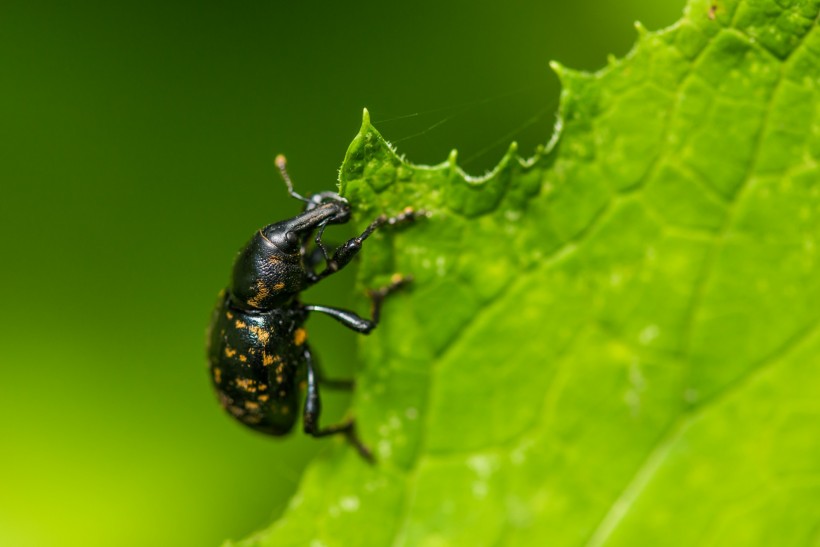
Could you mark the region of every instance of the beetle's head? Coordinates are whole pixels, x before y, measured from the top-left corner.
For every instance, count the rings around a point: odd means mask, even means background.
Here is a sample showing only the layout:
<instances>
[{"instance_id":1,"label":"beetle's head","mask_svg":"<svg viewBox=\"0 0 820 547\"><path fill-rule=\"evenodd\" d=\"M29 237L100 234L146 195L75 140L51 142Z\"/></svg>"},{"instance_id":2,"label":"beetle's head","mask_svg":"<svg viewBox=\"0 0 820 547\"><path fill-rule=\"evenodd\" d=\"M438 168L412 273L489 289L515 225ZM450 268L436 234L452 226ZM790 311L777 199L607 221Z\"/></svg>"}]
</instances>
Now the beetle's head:
<instances>
[{"instance_id":1,"label":"beetle's head","mask_svg":"<svg viewBox=\"0 0 820 547\"><path fill-rule=\"evenodd\" d=\"M287 255L298 254L302 246L317 229L330 224L342 224L350 221L350 207L347 200L331 192L325 192L314 196L307 202L304 211L295 217L269 225L262 230L263 236L279 251Z\"/></svg>"}]
</instances>

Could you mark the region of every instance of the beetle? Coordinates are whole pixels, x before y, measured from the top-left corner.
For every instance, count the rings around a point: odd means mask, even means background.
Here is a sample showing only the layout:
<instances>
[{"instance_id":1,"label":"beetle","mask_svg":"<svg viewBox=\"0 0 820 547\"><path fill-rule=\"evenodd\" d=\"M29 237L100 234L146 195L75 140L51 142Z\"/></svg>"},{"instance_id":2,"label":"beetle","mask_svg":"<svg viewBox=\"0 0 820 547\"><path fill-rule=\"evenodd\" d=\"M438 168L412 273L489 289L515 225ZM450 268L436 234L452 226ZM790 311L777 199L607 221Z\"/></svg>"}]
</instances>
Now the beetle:
<instances>
[{"instance_id":1,"label":"beetle","mask_svg":"<svg viewBox=\"0 0 820 547\"><path fill-rule=\"evenodd\" d=\"M389 285L367 292L371 302L371 317L367 319L345 309L301 303L300 292L346 267L358 253L366 239L379 228L412 222L419 214L410 207L395 216L380 215L359 235L348 240L330 254L322 239L326 226L350 222L351 208L347 200L334 192L322 192L307 198L295 192L287 171L285 157L279 154L275 161L290 195L305 204L302 213L292 218L271 224L257 231L235 257L230 285L221 292L210 322L207 351L211 378L221 404L238 421L255 430L269 435L280 436L289 433L296 423L301 390L306 389L302 414L305 433L317 438L343 433L367 460L373 461L371 453L357 437L353 419L323 427L319 425L321 411L320 384L337 388L352 388L352 382L325 380L308 343L304 324L311 312L327 314L355 332L369 334L379 323L382 302L391 293L411 281L411 277L394 274ZM308 248L312 237L316 248Z\"/></svg>"}]
</instances>

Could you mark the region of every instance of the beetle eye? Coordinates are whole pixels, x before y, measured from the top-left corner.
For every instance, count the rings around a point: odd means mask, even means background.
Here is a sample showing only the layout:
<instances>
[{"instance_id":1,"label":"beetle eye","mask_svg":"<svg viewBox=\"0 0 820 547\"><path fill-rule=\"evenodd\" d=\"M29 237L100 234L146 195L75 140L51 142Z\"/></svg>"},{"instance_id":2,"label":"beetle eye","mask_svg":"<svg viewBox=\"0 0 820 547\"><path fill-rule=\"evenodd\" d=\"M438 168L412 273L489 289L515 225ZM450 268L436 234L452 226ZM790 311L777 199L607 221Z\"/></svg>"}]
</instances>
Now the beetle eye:
<instances>
[{"instance_id":1,"label":"beetle eye","mask_svg":"<svg viewBox=\"0 0 820 547\"><path fill-rule=\"evenodd\" d=\"M285 238L288 244L295 246L299 243L299 239L297 235L293 232L288 232L286 233Z\"/></svg>"}]
</instances>

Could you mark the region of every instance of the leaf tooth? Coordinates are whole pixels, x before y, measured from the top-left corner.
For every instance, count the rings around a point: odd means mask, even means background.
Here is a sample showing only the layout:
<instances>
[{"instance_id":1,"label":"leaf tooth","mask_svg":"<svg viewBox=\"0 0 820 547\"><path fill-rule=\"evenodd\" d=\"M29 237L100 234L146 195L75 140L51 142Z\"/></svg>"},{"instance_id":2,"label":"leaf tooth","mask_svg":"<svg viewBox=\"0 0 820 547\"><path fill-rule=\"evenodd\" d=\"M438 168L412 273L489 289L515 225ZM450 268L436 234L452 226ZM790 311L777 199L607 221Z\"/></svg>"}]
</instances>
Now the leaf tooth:
<instances>
[{"instance_id":1,"label":"leaf tooth","mask_svg":"<svg viewBox=\"0 0 820 547\"><path fill-rule=\"evenodd\" d=\"M508 156L512 157L517 154L518 149L518 145L517 141L512 141L508 149L507 154Z\"/></svg>"}]
</instances>

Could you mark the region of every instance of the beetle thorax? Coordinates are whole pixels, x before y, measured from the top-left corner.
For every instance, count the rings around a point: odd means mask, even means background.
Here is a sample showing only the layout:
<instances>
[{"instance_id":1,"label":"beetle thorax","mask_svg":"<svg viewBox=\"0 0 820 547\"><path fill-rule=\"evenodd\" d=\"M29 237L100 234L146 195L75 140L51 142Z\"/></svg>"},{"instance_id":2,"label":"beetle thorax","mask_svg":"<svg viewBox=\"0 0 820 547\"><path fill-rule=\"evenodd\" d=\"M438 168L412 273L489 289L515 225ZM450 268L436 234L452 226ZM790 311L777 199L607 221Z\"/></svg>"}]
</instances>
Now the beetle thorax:
<instances>
[{"instance_id":1,"label":"beetle thorax","mask_svg":"<svg viewBox=\"0 0 820 547\"><path fill-rule=\"evenodd\" d=\"M255 234L248 243L239 253L235 261L231 285L231 296L236 304L246 309L268 310L280 307L297 295L307 286L307 282L299 253L289 254L282 251L269 241L261 231Z\"/></svg>"}]
</instances>

